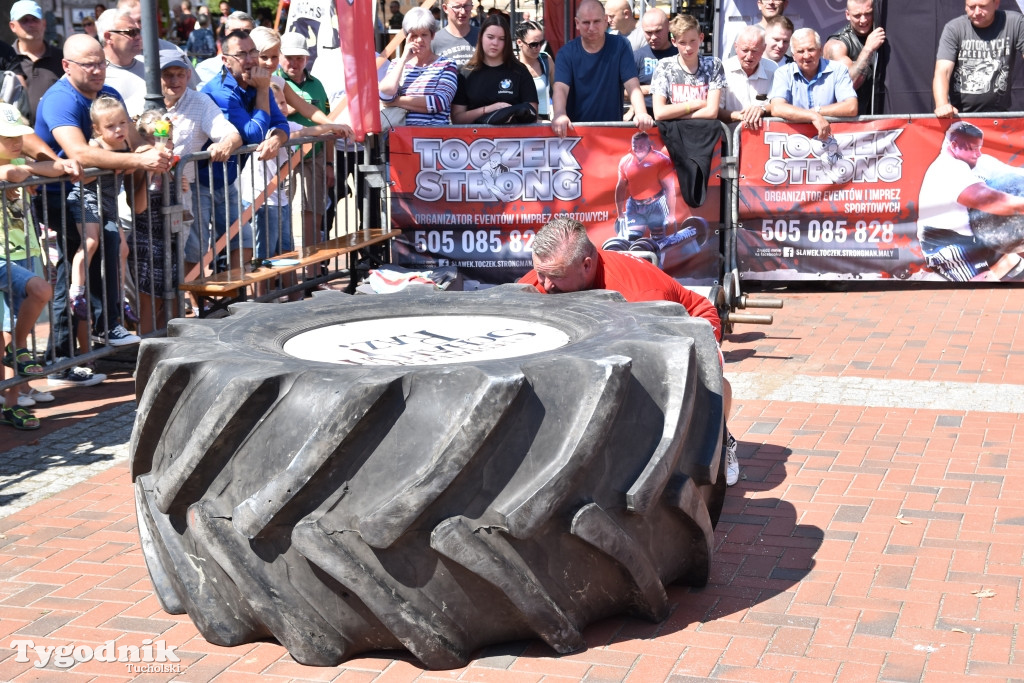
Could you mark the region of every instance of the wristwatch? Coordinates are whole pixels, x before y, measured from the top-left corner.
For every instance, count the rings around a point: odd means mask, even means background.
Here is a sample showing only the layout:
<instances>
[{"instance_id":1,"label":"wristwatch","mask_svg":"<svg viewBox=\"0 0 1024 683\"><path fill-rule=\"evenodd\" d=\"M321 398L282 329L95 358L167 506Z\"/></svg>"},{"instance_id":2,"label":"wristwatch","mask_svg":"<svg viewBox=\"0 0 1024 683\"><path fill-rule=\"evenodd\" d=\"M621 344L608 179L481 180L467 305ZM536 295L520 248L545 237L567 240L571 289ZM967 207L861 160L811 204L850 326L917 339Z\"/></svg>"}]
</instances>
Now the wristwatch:
<instances>
[{"instance_id":1,"label":"wristwatch","mask_svg":"<svg viewBox=\"0 0 1024 683\"><path fill-rule=\"evenodd\" d=\"M821 114L821 106L815 106L814 108L814 112L820 114Z\"/></svg>"}]
</instances>

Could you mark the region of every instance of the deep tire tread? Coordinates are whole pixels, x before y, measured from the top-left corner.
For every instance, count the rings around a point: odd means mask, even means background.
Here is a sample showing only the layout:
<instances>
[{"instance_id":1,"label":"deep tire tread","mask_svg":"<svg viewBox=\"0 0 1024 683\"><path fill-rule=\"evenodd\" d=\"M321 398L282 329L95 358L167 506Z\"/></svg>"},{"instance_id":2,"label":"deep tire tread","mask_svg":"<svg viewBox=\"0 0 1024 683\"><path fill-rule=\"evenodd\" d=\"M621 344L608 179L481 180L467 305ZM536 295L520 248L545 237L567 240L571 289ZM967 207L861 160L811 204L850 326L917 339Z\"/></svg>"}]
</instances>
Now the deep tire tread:
<instances>
[{"instance_id":1,"label":"deep tire tread","mask_svg":"<svg viewBox=\"0 0 1024 683\"><path fill-rule=\"evenodd\" d=\"M340 583L359 596L363 603L370 607L376 617L402 644L428 667L437 669L461 667L467 663L470 650L467 637L459 625L412 588L398 583L379 562L372 549L353 531L329 532L310 520L296 526L292 538L296 548L306 557L329 573Z\"/></svg>"},{"instance_id":2,"label":"deep tire tread","mask_svg":"<svg viewBox=\"0 0 1024 683\"><path fill-rule=\"evenodd\" d=\"M573 519L571 530L573 534L615 560L630 576L636 588L638 597L637 608L641 615L656 621L661 621L669 614L669 608L667 594L659 576L650 560L639 546L631 538L629 534L595 503L591 503L580 509Z\"/></svg>"},{"instance_id":3,"label":"deep tire tread","mask_svg":"<svg viewBox=\"0 0 1024 683\"><path fill-rule=\"evenodd\" d=\"M431 547L492 584L518 608L524 619L536 634L557 652L564 654L584 649L585 642L578 628L561 608L509 542L505 540L499 530L482 528L473 529L466 519L461 517L448 519L432 531Z\"/></svg>"},{"instance_id":4,"label":"deep tire tread","mask_svg":"<svg viewBox=\"0 0 1024 683\"><path fill-rule=\"evenodd\" d=\"M224 319L176 321L169 328L170 338L143 343L137 373L139 411L132 439L132 469L144 555L162 607L174 613L187 612L209 642L228 646L273 636L304 664L333 665L367 650L405 648L429 668L461 667L481 645L536 635L560 654L586 647L581 630L595 619L627 608L649 619L663 619L669 608L664 582L681 580L700 586L709 576L713 529L724 495L720 366L717 347L707 322L691 320L679 305L660 302L625 305L619 293L595 291L549 298L519 285L475 293L388 296L383 311L378 297L322 296L296 304L232 306ZM280 349L293 334L326 324L423 313L436 314L499 314L556 325L570 332L570 344L555 351L512 359L436 366L344 366L294 359Z\"/></svg>"}]
</instances>

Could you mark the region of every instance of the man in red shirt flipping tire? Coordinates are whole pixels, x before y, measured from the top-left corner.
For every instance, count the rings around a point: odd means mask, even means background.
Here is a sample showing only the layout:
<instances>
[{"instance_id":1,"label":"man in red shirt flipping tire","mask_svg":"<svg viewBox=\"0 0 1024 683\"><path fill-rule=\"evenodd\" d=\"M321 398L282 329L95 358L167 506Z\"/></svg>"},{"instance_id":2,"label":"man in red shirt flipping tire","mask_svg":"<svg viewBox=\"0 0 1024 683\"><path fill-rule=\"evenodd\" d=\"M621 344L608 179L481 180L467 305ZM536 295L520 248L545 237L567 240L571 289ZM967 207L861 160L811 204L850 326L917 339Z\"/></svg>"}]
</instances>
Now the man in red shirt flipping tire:
<instances>
[{"instance_id":1,"label":"man in red shirt flipping tire","mask_svg":"<svg viewBox=\"0 0 1024 683\"><path fill-rule=\"evenodd\" d=\"M677 302L685 307L690 316L707 320L713 328L716 340L721 341L721 322L714 305L706 298L687 289L648 261L620 252L598 250L590 240L583 224L566 216L560 216L553 219L538 232L532 246L534 268L518 282L535 286L541 293L550 294L602 289L620 292L628 302L665 300ZM738 481L739 475L736 440L727 432L726 483L731 486ZM731 410L731 384L723 377L723 409L727 420Z\"/></svg>"}]
</instances>

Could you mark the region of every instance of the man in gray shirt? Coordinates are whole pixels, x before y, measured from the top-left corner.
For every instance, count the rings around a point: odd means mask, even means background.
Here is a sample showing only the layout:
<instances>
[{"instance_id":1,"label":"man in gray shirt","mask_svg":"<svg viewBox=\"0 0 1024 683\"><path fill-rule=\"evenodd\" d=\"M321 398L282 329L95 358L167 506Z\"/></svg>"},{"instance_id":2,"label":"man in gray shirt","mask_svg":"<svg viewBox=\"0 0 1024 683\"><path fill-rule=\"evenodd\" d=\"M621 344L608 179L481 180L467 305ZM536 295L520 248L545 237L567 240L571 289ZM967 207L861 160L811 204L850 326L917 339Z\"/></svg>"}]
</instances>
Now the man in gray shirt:
<instances>
[{"instance_id":1,"label":"man in gray shirt","mask_svg":"<svg viewBox=\"0 0 1024 683\"><path fill-rule=\"evenodd\" d=\"M999 0L965 0L965 14L946 23L940 38L932 86L936 116L946 118L961 112L1009 111L1011 104L1010 88L1013 68L1024 52L1024 17L1020 13L999 11Z\"/></svg>"},{"instance_id":2,"label":"man in gray shirt","mask_svg":"<svg viewBox=\"0 0 1024 683\"><path fill-rule=\"evenodd\" d=\"M146 90L144 63L135 58L142 53L142 40L140 26L127 11L115 10L108 10L101 15L97 22L97 32L101 40L107 64L105 83L119 92L124 100L129 116L135 117L141 114L144 106Z\"/></svg>"},{"instance_id":3,"label":"man in gray shirt","mask_svg":"<svg viewBox=\"0 0 1024 683\"><path fill-rule=\"evenodd\" d=\"M447 23L444 28L436 33L431 43L431 49L437 55L454 61L460 70L473 55L477 44L479 29L471 24L473 5L472 0L447 0L442 6L447 18Z\"/></svg>"}]
</instances>

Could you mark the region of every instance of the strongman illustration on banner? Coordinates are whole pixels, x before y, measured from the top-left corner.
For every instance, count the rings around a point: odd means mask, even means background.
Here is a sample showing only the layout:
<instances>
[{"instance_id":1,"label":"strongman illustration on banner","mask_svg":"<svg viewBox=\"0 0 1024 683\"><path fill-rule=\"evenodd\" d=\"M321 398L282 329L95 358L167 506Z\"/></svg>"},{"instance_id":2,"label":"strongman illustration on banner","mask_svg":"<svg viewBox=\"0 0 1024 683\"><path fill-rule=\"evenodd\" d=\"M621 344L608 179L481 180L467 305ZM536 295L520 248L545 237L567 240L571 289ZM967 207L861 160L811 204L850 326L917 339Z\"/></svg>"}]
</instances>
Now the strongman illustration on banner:
<instances>
[{"instance_id":1,"label":"strongman illustration on banner","mask_svg":"<svg viewBox=\"0 0 1024 683\"><path fill-rule=\"evenodd\" d=\"M663 252L674 245L679 245L674 255L683 259L688 255L700 253L700 246L707 240L708 228L705 220L689 215L689 209L680 199L675 170L670 158L662 152L654 149L648 133L640 131L632 136L631 151L622 157L618 166L618 178L615 190L615 203L618 216L616 222L616 236L605 241L602 248L611 251L646 251L659 255L659 265L664 266ZM685 207L687 217L678 226L676 206Z\"/></svg>"},{"instance_id":2,"label":"strongman illustration on banner","mask_svg":"<svg viewBox=\"0 0 1024 683\"><path fill-rule=\"evenodd\" d=\"M947 131L939 154L925 173L919 196L918 236L928 267L943 278L955 282L965 282L977 279L1018 279L1024 276L1024 262L1018 254L1024 246L1024 198L1016 195L1024 193L1024 170L1010 166L982 152L984 133L979 127L967 122L956 122Z\"/></svg>"}]
</instances>

